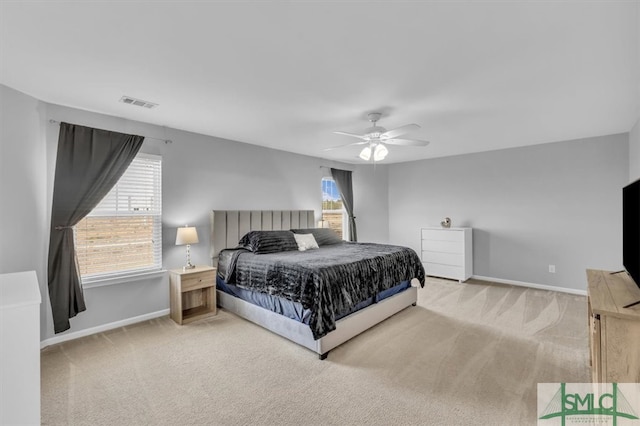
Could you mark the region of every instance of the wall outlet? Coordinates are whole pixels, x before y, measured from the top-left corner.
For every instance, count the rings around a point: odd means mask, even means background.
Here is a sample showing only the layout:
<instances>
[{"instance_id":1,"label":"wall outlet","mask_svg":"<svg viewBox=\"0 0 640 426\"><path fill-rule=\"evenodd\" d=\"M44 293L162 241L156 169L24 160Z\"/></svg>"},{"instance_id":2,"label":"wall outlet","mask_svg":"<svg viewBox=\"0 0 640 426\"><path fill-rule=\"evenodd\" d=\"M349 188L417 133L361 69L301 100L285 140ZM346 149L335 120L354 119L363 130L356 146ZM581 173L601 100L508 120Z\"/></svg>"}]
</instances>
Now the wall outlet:
<instances>
[{"instance_id":1,"label":"wall outlet","mask_svg":"<svg viewBox=\"0 0 640 426\"><path fill-rule=\"evenodd\" d=\"M556 272L555 267L555 265L549 265L548 268L549 273L554 273Z\"/></svg>"}]
</instances>

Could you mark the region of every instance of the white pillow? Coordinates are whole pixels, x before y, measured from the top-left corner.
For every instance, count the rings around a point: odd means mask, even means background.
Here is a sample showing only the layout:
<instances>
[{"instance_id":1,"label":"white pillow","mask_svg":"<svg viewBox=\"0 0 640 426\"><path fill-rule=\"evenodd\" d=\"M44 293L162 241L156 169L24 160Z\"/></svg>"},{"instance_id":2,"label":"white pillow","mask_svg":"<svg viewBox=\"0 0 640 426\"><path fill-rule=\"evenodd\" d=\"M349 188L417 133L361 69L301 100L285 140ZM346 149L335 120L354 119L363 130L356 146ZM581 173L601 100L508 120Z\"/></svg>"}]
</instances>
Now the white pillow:
<instances>
[{"instance_id":1,"label":"white pillow","mask_svg":"<svg viewBox=\"0 0 640 426\"><path fill-rule=\"evenodd\" d=\"M294 234L295 239L298 246L298 251L303 251L311 249L318 249L319 247L313 235L314 234Z\"/></svg>"}]
</instances>

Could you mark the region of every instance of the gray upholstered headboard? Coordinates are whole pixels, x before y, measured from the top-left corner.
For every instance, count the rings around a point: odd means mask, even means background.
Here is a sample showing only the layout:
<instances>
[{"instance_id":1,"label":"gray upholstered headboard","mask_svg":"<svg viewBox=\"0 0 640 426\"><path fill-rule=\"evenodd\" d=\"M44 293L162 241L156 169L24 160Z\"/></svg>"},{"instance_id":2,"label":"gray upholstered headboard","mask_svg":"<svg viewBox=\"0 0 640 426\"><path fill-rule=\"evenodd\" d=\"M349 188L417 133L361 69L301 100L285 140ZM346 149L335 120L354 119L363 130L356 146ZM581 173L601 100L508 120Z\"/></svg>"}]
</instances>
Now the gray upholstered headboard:
<instances>
[{"instance_id":1,"label":"gray upholstered headboard","mask_svg":"<svg viewBox=\"0 0 640 426\"><path fill-rule=\"evenodd\" d=\"M210 218L210 240L211 244L210 253L213 266L217 265L217 259L219 252L223 249L236 247L241 237L251 230L284 230L300 228L315 228L315 214L313 210L258 210L244 211L212 210Z\"/></svg>"}]
</instances>

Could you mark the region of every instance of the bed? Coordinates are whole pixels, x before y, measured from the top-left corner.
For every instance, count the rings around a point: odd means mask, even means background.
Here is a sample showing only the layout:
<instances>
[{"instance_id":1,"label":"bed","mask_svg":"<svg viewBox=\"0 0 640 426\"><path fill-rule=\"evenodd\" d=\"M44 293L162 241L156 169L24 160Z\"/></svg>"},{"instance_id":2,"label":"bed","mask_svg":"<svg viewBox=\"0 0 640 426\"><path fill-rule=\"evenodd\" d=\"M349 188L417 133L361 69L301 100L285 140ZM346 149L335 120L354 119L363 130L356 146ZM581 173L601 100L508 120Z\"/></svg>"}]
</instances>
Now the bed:
<instances>
[{"instance_id":1,"label":"bed","mask_svg":"<svg viewBox=\"0 0 640 426\"><path fill-rule=\"evenodd\" d=\"M325 359L330 350L403 309L417 303L417 285L424 285L424 270L416 252L404 247L376 244L342 242L326 233L327 229L314 229L314 211L304 210L270 211L226 211L216 210L211 212L211 255L213 266L218 266L217 299L220 307L293 341L317 353L321 359ZM301 241L308 241L310 236L316 246L313 250L297 251Z\"/></svg>"}]
</instances>

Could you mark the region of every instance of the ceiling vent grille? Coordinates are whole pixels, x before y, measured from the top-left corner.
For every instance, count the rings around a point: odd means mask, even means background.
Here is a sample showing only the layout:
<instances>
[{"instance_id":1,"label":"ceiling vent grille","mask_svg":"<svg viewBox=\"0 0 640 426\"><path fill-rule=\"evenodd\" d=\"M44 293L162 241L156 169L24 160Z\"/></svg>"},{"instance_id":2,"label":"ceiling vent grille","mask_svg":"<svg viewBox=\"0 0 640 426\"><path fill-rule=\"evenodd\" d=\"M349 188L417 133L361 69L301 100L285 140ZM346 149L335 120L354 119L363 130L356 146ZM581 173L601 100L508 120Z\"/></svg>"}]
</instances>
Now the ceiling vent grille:
<instances>
[{"instance_id":1,"label":"ceiling vent grille","mask_svg":"<svg viewBox=\"0 0 640 426\"><path fill-rule=\"evenodd\" d=\"M138 106L150 109L154 108L158 106L158 104L146 101L141 100L127 96L122 96L120 100L120 102L122 102L126 104Z\"/></svg>"}]
</instances>

